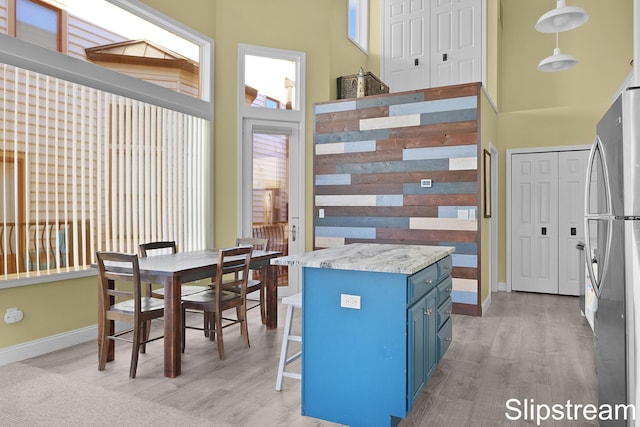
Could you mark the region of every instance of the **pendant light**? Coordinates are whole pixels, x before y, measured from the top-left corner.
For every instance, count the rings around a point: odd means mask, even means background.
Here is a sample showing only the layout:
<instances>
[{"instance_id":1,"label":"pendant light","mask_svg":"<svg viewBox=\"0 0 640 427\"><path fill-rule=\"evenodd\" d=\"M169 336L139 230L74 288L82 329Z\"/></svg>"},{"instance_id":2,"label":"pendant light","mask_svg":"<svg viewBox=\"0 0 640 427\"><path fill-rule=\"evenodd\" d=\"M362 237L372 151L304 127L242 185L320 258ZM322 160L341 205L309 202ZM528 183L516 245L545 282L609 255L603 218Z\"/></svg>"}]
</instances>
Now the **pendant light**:
<instances>
[{"instance_id":1,"label":"pendant light","mask_svg":"<svg viewBox=\"0 0 640 427\"><path fill-rule=\"evenodd\" d=\"M558 33L556 33L556 46L553 55L545 58L539 63L537 67L538 71L545 72L554 72L566 70L576 65L577 65L578 61L571 55L566 54L562 54L558 46Z\"/></svg>"},{"instance_id":2,"label":"pendant light","mask_svg":"<svg viewBox=\"0 0 640 427\"><path fill-rule=\"evenodd\" d=\"M540 32L547 33L562 32L576 28L587 22L589 18L587 14L582 8L574 6L566 6L566 0L557 0L557 7L554 9L542 15L536 24L535 29Z\"/></svg>"}]
</instances>

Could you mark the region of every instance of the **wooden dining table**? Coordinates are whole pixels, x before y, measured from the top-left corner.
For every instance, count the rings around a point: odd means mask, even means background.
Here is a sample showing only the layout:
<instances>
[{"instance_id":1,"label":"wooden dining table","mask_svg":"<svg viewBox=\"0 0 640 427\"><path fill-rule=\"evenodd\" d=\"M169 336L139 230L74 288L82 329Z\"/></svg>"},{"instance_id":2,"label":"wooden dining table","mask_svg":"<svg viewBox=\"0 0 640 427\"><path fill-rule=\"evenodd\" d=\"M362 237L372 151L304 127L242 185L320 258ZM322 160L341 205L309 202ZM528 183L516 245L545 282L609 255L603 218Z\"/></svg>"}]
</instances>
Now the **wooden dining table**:
<instances>
[{"instance_id":1,"label":"wooden dining table","mask_svg":"<svg viewBox=\"0 0 640 427\"><path fill-rule=\"evenodd\" d=\"M164 286L164 376L173 378L181 374L182 327L181 286L185 283L215 277L218 260L218 249L207 249L154 256L139 259L140 277L143 283L160 284ZM266 329L277 329L277 266L270 266L270 260L283 254L278 251L253 250L251 259L250 268L261 272L262 280L266 280ZM115 360L115 348L113 340L106 340L109 346L108 361ZM105 326L100 319L98 325L98 337L102 336L100 331L107 326L112 334L114 330L114 321ZM98 355L103 343L98 339Z\"/></svg>"}]
</instances>

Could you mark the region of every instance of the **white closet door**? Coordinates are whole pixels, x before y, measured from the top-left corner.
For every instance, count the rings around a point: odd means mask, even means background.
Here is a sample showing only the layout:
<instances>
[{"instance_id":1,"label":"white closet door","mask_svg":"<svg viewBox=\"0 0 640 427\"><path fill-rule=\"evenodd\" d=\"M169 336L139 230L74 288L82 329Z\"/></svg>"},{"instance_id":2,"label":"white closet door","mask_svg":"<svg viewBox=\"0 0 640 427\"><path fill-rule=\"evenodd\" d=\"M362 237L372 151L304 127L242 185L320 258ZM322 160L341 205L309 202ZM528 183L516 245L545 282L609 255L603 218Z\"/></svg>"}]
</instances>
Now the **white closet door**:
<instances>
[{"instance_id":1,"label":"white closet door","mask_svg":"<svg viewBox=\"0 0 640 427\"><path fill-rule=\"evenodd\" d=\"M554 152L546 153L516 154L512 156L512 222L512 290L546 293L558 293L558 154Z\"/></svg>"},{"instance_id":2,"label":"white closet door","mask_svg":"<svg viewBox=\"0 0 640 427\"><path fill-rule=\"evenodd\" d=\"M573 151L559 152L559 209L558 213L559 219L559 247L558 251L559 261L559 293L565 295L579 295L579 267L582 261L579 257L580 253L576 248L576 244L580 241L584 242L584 200L586 169L589 153L588 149L579 151Z\"/></svg>"},{"instance_id":3,"label":"white closet door","mask_svg":"<svg viewBox=\"0 0 640 427\"><path fill-rule=\"evenodd\" d=\"M429 69L427 65L427 48L429 41L427 30L428 0L383 0L385 26L384 30L384 55L383 62L384 80L392 92L397 92L424 88L429 87Z\"/></svg>"},{"instance_id":4,"label":"white closet door","mask_svg":"<svg viewBox=\"0 0 640 427\"><path fill-rule=\"evenodd\" d=\"M477 0L431 0L430 20L432 41L430 62L431 68L431 87L481 81L481 69L482 47L481 2Z\"/></svg>"}]
</instances>

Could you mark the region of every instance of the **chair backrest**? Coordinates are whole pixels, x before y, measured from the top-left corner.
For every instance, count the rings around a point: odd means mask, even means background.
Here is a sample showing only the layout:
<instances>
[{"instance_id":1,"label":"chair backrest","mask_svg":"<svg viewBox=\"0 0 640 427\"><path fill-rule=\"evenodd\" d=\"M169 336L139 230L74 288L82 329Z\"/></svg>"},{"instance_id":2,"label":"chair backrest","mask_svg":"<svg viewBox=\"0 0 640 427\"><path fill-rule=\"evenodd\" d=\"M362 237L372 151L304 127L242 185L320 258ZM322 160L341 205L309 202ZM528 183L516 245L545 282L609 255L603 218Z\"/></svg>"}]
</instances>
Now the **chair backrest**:
<instances>
[{"instance_id":1,"label":"chair backrest","mask_svg":"<svg viewBox=\"0 0 640 427\"><path fill-rule=\"evenodd\" d=\"M98 251L96 255L99 273L100 292L107 308L114 303L115 298L128 299L134 299L134 310L139 313L141 310L141 299L142 295L141 288L138 256L135 254L127 254L116 252L102 252ZM119 287L119 284L124 281L132 282L134 286ZM111 279L114 283L113 288L108 284Z\"/></svg>"},{"instance_id":2,"label":"chair backrest","mask_svg":"<svg viewBox=\"0 0 640 427\"><path fill-rule=\"evenodd\" d=\"M218 267L216 271L215 287L217 300L221 302L220 295L224 290L241 289L240 296L244 299L246 295L246 289L249 272L249 268L253 246L239 246L219 250L218 259Z\"/></svg>"},{"instance_id":3,"label":"chair backrest","mask_svg":"<svg viewBox=\"0 0 640 427\"><path fill-rule=\"evenodd\" d=\"M266 251L268 250L269 240L268 238L261 238L243 237L236 239L236 246L249 245L253 246L253 250L261 250Z\"/></svg>"},{"instance_id":4,"label":"chair backrest","mask_svg":"<svg viewBox=\"0 0 640 427\"><path fill-rule=\"evenodd\" d=\"M140 256L143 257L166 254L170 253L175 254L176 252L176 245L175 241L158 241L154 242L143 243L139 245L140 252Z\"/></svg>"}]
</instances>

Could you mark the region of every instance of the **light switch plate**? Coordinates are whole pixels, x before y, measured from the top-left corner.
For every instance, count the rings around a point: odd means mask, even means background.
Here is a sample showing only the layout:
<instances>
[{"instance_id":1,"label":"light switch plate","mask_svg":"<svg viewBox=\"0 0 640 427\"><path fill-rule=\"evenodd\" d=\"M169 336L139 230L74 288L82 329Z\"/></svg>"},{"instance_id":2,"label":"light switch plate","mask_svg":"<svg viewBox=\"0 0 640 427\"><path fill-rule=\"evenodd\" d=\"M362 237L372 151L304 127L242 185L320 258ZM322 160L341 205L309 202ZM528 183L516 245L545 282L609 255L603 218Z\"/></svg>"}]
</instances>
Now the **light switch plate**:
<instances>
[{"instance_id":1,"label":"light switch plate","mask_svg":"<svg viewBox=\"0 0 640 427\"><path fill-rule=\"evenodd\" d=\"M432 187L432 180L430 179L421 179L421 180L420 184L422 188L428 188Z\"/></svg>"}]
</instances>

